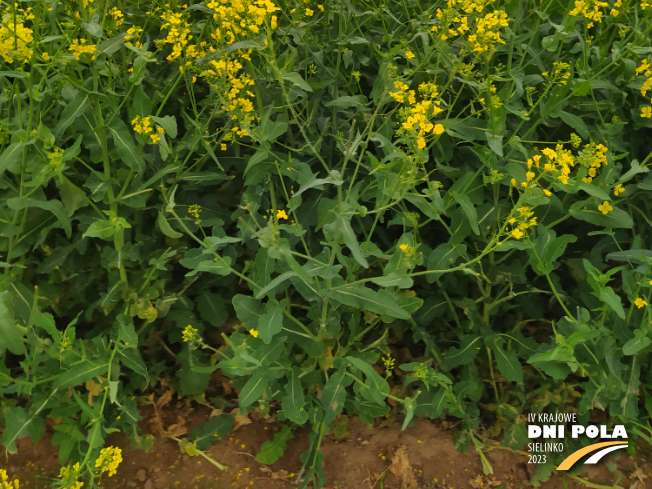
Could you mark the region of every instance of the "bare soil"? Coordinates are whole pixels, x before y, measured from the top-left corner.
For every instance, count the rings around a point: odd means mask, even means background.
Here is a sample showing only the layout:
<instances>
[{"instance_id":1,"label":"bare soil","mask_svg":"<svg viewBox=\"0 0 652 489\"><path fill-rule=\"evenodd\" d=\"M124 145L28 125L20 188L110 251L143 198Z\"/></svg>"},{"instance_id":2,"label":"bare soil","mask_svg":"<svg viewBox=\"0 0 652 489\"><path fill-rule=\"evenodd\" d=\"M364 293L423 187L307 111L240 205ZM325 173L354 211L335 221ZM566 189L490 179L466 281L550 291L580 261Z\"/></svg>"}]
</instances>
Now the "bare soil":
<instances>
[{"instance_id":1,"label":"bare soil","mask_svg":"<svg viewBox=\"0 0 652 489\"><path fill-rule=\"evenodd\" d=\"M501 487L505 489L530 487L530 477L535 467L527 462L526 456L502 449L485 450L485 454L493 469L493 474L485 475L479 454L473 449L466 454L457 451L454 444L455 428L450 421L419 419L403 432L399 423L382 423L372 428L355 418L350 420L346 434L339 439L331 434L324 437L322 447L328 489L484 489ZM236 429L225 439L214 444L206 453L229 469L222 471L200 456L191 457L184 453L177 442L163 436L156 437L151 451L135 450L123 434L113 434L107 442L123 449L123 460L115 476L101 482L106 489L218 489L225 488L288 489L296 487L295 478L301 467L300 456L308 447L308 429L297 430L284 455L279 461L269 466L257 463L255 457L261 445L281 429L281 424L254 416L239 418ZM633 458L621 450L610 460L585 469L581 477L595 485L591 486L557 473L539 487L546 489L578 488L607 486L628 489L652 489L652 456L649 447L642 447ZM21 489L46 488L59 471L57 448L51 445L53 430L49 426L42 440L35 446L29 437L18 442L18 454L8 454L0 463L0 467L6 468L11 477L20 477ZM143 431L153 433L161 420L170 431L170 424L186 423L172 428L182 432L206 421L212 412L207 407L178 401L174 406L169 402L155 413L153 406L143 406Z\"/></svg>"}]
</instances>

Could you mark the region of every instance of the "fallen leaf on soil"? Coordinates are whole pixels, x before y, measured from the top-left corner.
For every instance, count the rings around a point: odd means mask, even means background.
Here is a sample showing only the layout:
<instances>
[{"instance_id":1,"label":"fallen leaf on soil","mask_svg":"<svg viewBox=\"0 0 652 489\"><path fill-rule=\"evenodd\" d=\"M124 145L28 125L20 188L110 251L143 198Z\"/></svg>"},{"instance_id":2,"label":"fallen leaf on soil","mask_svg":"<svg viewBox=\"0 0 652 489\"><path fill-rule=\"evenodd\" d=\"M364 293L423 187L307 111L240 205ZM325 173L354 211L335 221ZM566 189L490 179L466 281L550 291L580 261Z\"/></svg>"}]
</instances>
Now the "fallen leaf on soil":
<instances>
[{"instance_id":1,"label":"fallen leaf on soil","mask_svg":"<svg viewBox=\"0 0 652 489\"><path fill-rule=\"evenodd\" d=\"M637 466L636 471L633 472L630 476L631 479L638 478L641 482L648 477L641 468Z\"/></svg>"},{"instance_id":2,"label":"fallen leaf on soil","mask_svg":"<svg viewBox=\"0 0 652 489\"><path fill-rule=\"evenodd\" d=\"M275 472L270 469L266 467L260 467L259 470L267 474L274 480L287 480L289 475L287 471L282 469L277 472Z\"/></svg>"},{"instance_id":3,"label":"fallen leaf on soil","mask_svg":"<svg viewBox=\"0 0 652 489\"><path fill-rule=\"evenodd\" d=\"M178 415L177 418L177 423L171 425L165 430L162 433L164 436L172 438L187 434L186 421L184 418Z\"/></svg>"},{"instance_id":4,"label":"fallen leaf on soil","mask_svg":"<svg viewBox=\"0 0 652 489\"><path fill-rule=\"evenodd\" d=\"M396 451L393 457L391 465L389 470L400 482L401 489L417 489L418 484L412 470L405 446L401 446Z\"/></svg>"},{"instance_id":5,"label":"fallen leaf on soil","mask_svg":"<svg viewBox=\"0 0 652 489\"><path fill-rule=\"evenodd\" d=\"M471 488L476 489L488 489L499 486L505 483L501 481L493 480L488 476L484 475L477 475L477 476L469 480L469 484Z\"/></svg>"},{"instance_id":6,"label":"fallen leaf on soil","mask_svg":"<svg viewBox=\"0 0 652 489\"><path fill-rule=\"evenodd\" d=\"M235 415L235 422L234 426L233 431L237 430L240 426L251 424L252 422L247 413L245 413L245 414L241 416Z\"/></svg>"}]
</instances>

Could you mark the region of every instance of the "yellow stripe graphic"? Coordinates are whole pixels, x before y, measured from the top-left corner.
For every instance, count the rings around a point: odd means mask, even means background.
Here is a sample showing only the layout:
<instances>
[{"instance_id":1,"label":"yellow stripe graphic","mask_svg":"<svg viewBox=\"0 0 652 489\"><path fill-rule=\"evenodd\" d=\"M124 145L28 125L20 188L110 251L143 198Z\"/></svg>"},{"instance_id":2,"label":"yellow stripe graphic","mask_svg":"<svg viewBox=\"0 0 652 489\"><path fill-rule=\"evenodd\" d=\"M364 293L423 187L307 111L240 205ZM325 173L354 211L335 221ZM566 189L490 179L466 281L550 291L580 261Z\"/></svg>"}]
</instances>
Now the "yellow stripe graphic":
<instances>
[{"instance_id":1,"label":"yellow stripe graphic","mask_svg":"<svg viewBox=\"0 0 652 489\"><path fill-rule=\"evenodd\" d=\"M614 441L612 442L604 442L591 445L578 450L566 458L557 468L558 471L570 469L576 462L584 456L590 453L600 449L604 447L621 444L626 446L627 442L621 441Z\"/></svg>"}]
</instances>

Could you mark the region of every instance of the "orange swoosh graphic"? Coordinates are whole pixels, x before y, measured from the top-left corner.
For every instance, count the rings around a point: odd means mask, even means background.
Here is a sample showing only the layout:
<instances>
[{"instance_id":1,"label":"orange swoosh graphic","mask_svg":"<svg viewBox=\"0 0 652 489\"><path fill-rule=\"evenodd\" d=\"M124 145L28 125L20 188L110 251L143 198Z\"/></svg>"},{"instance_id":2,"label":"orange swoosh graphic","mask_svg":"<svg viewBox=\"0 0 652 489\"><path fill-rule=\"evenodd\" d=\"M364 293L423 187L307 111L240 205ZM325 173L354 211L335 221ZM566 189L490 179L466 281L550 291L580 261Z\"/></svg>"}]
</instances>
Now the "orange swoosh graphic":
<instances>
[{"instance_id":1,"label":"orange swoosh graphic","mask_svg":"<svg viewBox=\"0 0 652 489\"><path fill-rule=\"evenodd\" d=\"M590 445L579 450L578 450L569 456L558 466L556 470L567 470L571 468L576 462L584 456L590 453L600 449L604 447L615 445L625 445L628 443L625 441L614 441L612 442L604 442Z\"/></svg>"}]
</instances>

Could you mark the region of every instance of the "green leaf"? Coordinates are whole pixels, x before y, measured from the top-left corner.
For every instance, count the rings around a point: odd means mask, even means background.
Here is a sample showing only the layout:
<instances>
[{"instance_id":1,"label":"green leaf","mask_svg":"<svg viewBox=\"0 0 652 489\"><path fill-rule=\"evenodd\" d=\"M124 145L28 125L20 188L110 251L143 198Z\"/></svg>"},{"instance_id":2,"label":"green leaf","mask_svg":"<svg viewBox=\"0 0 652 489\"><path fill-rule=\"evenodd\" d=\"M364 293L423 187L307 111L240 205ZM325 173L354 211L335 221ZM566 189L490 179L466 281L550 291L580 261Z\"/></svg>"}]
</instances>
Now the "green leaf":
<instances>
[{"instance_id":1,"label":"green leaf","mask_svg":"<svg viewBox=\"0 0 652 489\"><path fill-rule=\"evenodd\" d=\"M144 91L143 85L139 85L139 86L134 95L132 109L130 114L130 118L134 118L136 116L143 118L148 116L152 111L153 104L149 96ZM169 165L167 168L173 165Z\"/></svg>"},{"instance_id":2,"label":"green leaf","mask_svg":"<svg viewBox=\"0 0 652 489\"><path fill-rule=\"evenodd\" d=\"M244 386L241 391L238 398L240 408L245 409L260 398L267 387L269 381L264 368L258 368Z\"/></svg>"},{"instance_id":3,"label":"green leaf","mask_svg":"<svg viewBox=\"0 0 652 489\"><path fill-rule=\"evenodd\" d=\"M139 174L143 173L147 167L142 157L137 151L129 130L124 122L117 117L112 120L108 126L112 136L118 154L121 160L132 170Z\"/></svg>"},{"instance_id":4,"label":"green leaf","mask_svg":"<svg viewBox=\"0 0 652 489\"><path fill-rule=\"evenodd\" d=\"M39 208L51 212L55 216L65 231L68 238L70 238L72 232L71 221L70 217L67 214L64 205L58 200L54 199L45 201L28 198L15 197L17 198L7 199L7 205L10 209L19 210L26 208L33 207Z\"/></svg>"},{"instance_id":5,"label":"green leaf","mask_svg":"<svg viewBox=\"0 0 652 489\"><path fill-rule=\"evenodd\" d=\"M467 364L474 360L478 353L482 344L482 337L479 335L467 334L462 339L460 348L450 348L445 354L441 364L442 369L448 371L457 366Z\"/></svg>"},{"instance_id":6,"label":"green leaf","mask_svg":"<svg viewBox=\"0 0 652 489\"><path fill-rule=\"evenodd\" d=\"M298 425L302 425L308 420L308 415L305 409L305 404L303 388L299 375L300 371L298 367L294 367L291 372L286 373L288 382L285 387L286 395L282 399L282 410L284 414L289 420Z\"/></svg>"},{"instance_id":7,"label":"green leaf","mask_svg":"<svg viewBox=\"0 0 652 489\"><path fill-rule=\"evenodd\" d=\"M146 365L137 353L137 350L129 349L118 351L118 358L120 362L133 371L138 374L144 377L148 385L150 380Z\"/></svg>"},{"instance_id":8,"label":"green leaf","mask_svg":"<svg viewBox=\"0 0 652 489\"><path fill-rule=\"evenodd\" d=\"M294 85L298 86L304 90L308 92L312 92L313 91L312 87L308 84L298 72L292 72L283 74L283 79L289 81Z\"/></svg>"},{"instance_id":9,"label":"green leaf","mask_svg":"<svg viewBox=\"0 0 652 489\"><path fill-rule=\"evenodd\" d=\"M485 338L485 343L489 349L493 352L500 372L506 379L512 382L523 383L523 372L522 367L514 351L508 350L504 350L503 347L505 341L499 334L493 334Z\"/></svg>"},{"instance_id":10,"label":"green leaf","mask_svg":"<svg viewBox=\"0 0 652 489\"><path fill-rule=\"evenodd\" d=\"M98 48L99 54L106 54L109 56L113 54L119 50L125 42L124 38L126 34L123 33L117 36L108 39L99 44ZM141 85L139 88L143 87Z\"/></svg>"},{"instance_id":11,"label":"green leaf","mask_svg":"<svg viewBox=\"0 0 652 489\"><path fill-rule=\"evenodd\" d=\"M366 377L365 388L361 389L361 393L365 398L378 403L384 403L386 398L390 393L390 388L388 382L379 375L375 370L372 365L361 359L351 356L347 356L346 359L355 367L364 373Z\"/></svg>"},{"instance_id":12,"label":"green leaf","mask_svg":"<svg viewBox=\"0 0 652 489\"><path fill-rule=\"evenodd\" d=\"M606 303L617 315L623 319L626 317L624 310L622 306L621 298L615 292L611 287L606 287L601 289L598 295L599 299Z\"/></svg>"},{"instance_id":13,"label":"green leaf","mask_svg":"<svg viewBox=\"0 0 652 489\"><path fill-rule=\"evenodd\" d=\"M427 276L427 282L432 283L435 281L442 275L444 271L452 266L458 258L466 253L466 245L454 245L447 243L445 243L440 245L430 253L427 266L429 271L441 270L441 273L429 273Z\"/></svg>"},{"instance_id":14,"label":"green leaf","mask_svg":"<svg viewBox=\"0 0 652 489\"><path fill-rule=\"evenodd\" d=\"M238 294L233 297L232 302L238 319L244 323L246 329L258 328L259 318L265 313L265 309L261 301L245 295Z\"/></svg>"},{"instance_id":15,"label":"green leaf","mask_svg":"<svg viewBox=\"0 0 652 489\"><path fill-rule=\"evenodd\" d=\"M362 309L378 314L382 314L401 319L409 319L410 315L398 305L394 296L384 290L374 291L363 286L356 286L352 285L343 287L330 291L325 289L319 292L322 296L329 297L345 305Z\"/></svg>"},{"instance_id":16,"label":"green leaf","mask_svg":"<svg viewBox=\"0 0 652 489\"><path fill-rule=\"evenodd\" d=\"M115 234L125 228L131 228L131 225L123 218L120 217L106 220L98 220L92 223L82 237L96 237L107 240L111 239Z\"/></svg>"},{"instance_id":17,"label":"green leaf","mask_svg":"<svg viewBox=\"0 0 652 489\"><path fill-rule=\"evenodd\" d=\"M271 280L268 284L256 293L255 296L258 299L262 298L266 294L274 289L279 285L293 277L298 275L293 271L289 271L279 275L275 279Z\"/></svg>"},{"instance_id":18,"label":"green leaf","mask_svg":"<svg viewBox=\"0 0 652 489\"><path fill-rule=\"evenodd\" d=\"M625 345L623 345L623 355L634 355L645 348L652 344L652 339L649 338L648 334L640 329L634 330L635 338L630 339Z\"/></svg>"},{"instance_id":19,"label":"green leaf","mask_svg":"<svg viewBox=\"0 0 652 489\"><path fill-rule=\"evenodd\" d=\"M117 318L118 326L118 336L121 341L127 346L131 348L136 348L138 345L138 338L133 322L132 318L123 314L119 314Z\"/></svg>"},{"instance_id":20,"label":"green leaf","mask_svg":"<svg viewBox=\"0 0 652 489\"><path fill-rule=\"evenodd\" d=\"M183 234L172 229L164 214L160 211L157 218L157 223L161 232L166 236L175 239L183 238Z\"/></svg>"},{"instance_id":21,"label":"green leaf","mask_svg":"<svg viewBox=\"0 0 652 489\"><path fill-rule=\"evenodd\" d=\"M10 144L2 153L0 156L0 176L10 167L20 162L25 147L34 143L33 142L19 142Z\"/></svg>"},{"instance_id":22,"label":"green leaf","mask_svg":"<svg viewBox=\"0 0 652 489\"><path fill-rule=\"evenodd\" d=\"M588 222L597 226L608 228L625 228L629 229L633 227L633 221L630 215L625 211L616 207L605 215L598 208L598 204L591 200L573 203L568 211L574 218Z\"/></svg>"},{"instance_id":23,"label":"green leaf","mask_svg":"<svg viewBox=\"0 0 652 489\"><path fill-rule=\"evenodd\" d=\"M357 95L353 96L341 96L331 101L324 103L324 106L329 107L335 107L339 109L345 109L351 107L360 111L369 110L367 97L363 95Z\"/></svg>"},{"instance_id":24,"label":"green leaf","mask_svg":"<svg viewBox=\"0 0 652 489\"><path fill-rule=\"evenodd\" d=\"M211 447L214 443L223 439L227 436L233 427L235 419L234 416L226 414L223 414L211 417L209 420L201 425L197 426L192 430L189 440L194 443L199 450L206 450Z\"/></svg>"},{"instance_id":25,"label":"green leaf","mask_svg":"<svg viewBox=\"0 0 652 489\"><path fill-rule=\"evenodd\" d=\"M66 129L73 123L76 118L80 116L86 111L90 104L90 94L84 91L80 90L73 100L66 106L62 112L59 122L53 132L57 141L60 139Z\"/></svg>"},{"instance_id":26,"label":"green leaf","mask_svg":"<svg viewBox=\"0 0 652 489\"><path fill-rule=\"evenodd\" d=\"M468 196L461 196L458 192L453 191L451 193L456 202L460 205L469 222L474 233L478 235L480 234L478 223L477 213L475 208L471 202Z\"/></svg>"},{"instance_id":27,"label":"green leaf","mask_svg":"<svg viewBox=\"0 0 652 489\"><path fill-rule=\"evenodd\" d=\"M272 303L267 303L267 313L260 316L258 322L258 331L262 340L267 344L270 343L274 335L278 334L282 329L283 312L288 301L284 298L279 304L275 305Z\"/></svg>"},{"instance_id":28,"label":"green leaf","mask_svg":"<svg viewBox=\"0 0 652 489\"><path fill-rule=\"evenodd\" d=\"M256 461L259 463L268 464L272 464L278 460L283 454L285 452L287 441L293 438L292 430L287 425L283 425L282 430L274 435L273 440L269 440L263 443L259 452L256 456Z\"/></svg>"},{"instance_id":29,"label":"green leaf","mask_svg":"<svg viewBox=\"0 0 652 489\"><path fill-rule=\"evenodd\" d=\"M168 116L161 117L151 116L151 117L160 127L164 129L165 133L173 139L177 137L177 125L176 118L173 116L168 115Z\"/></svg>"},{"instance_id":30,"label":"green leaf","mask_svg":"<svg viewBox=\"0 0 652 489\"><path fill-rule=\"evenodd\" d=\"M29 435L30 426L34 419L35 415L29 416L23 407L13 407L4 412L4 433L2 441L9 453L17 453L16 441L19 439Z\"/></svg>"},{"instance_id":31,"label":"green leaf","mask_svg":"<svg viewBox=\"0 0 652 489\"><path fill-rule=\"evenodd\" d=\"M65 389L79 385L98 376L104 375L108 369L108 364L96 363L88 361L84 361L61 375L53 382L53 387L59 389Z\"/></svg>"},{"instance_id":32,"label":"green leaf","mask_svg":"<svg viewBox=\"0 0 652 489\"><path fill-rule=\"evenodd\" d=\"M9 291L2 291L0 294L0 356L3 356L6 349L16 355L25 355L27 353L23 340L24 334L16 323L12 303L13 305L12 297Z\"/></svg>"},{"instance_id":33,"label":"green leaf","mask_svg":"<svg viewBox=\"0 0 652 489\"><path fill-rule=\"evenodd\" d=\"M560 115L561 119L568 125L576 131L577 131L582 138L586 139L590 139L590 133L583 119L575 115L562 111Z\"/></svg>"},{"instance_id":34,"label":"green leaf","mask_svg":"<svg viewBox=\"0 0 652 489\"><path fill-rule=\"evenodd\" d=\"M346 366L342 366L339 370L330 376L324 387L321 399L321 404L324 410L324 422L328 427L335 418L343 409L346 396L346 388L354 380L346 375Z\"/></svg>"},{"instance_id":35,"label":"green leaf","mask_svg":"<svg viewBox=\"0 0 652 489\"><path fill-rule=\"evenodd\" d=\"M380 277L376 277L369 279L374 283L383 287L392 287L396 286L400 288L405 289L412 287L414 282L412 278L400 275L392 271L389 275Z\"/></svg>"}]
</instances>

